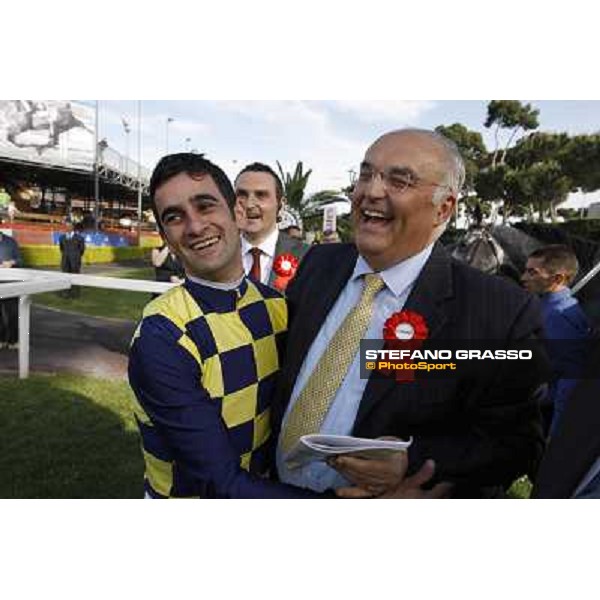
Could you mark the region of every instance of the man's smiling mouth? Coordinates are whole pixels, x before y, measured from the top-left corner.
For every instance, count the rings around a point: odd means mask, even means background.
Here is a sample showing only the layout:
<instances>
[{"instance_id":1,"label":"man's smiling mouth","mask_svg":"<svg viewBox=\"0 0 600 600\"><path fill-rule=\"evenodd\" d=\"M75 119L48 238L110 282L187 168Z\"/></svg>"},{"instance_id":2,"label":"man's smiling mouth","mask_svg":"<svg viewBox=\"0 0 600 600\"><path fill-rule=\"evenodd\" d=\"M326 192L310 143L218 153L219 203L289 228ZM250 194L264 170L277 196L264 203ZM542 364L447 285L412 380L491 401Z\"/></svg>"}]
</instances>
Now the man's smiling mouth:
<instances>
[{"instance_id":1,"label":"man's smiling mouth","mask_svg":"<svg viewBox=\"0 0 600 600\"><path fill-rule=\"evenodd\" d=\"M221 236L212 236L198 241L194 243L189 245L190 249L194 250L201 250L210 247L214 245L220 241Z\"/></svg>"},{"instance_id":2,"label":"man's smiling mouth","mask_svg":"<svg viewBox=\"0 0 600 600\"><path fill-rule=\"evenodd\" d=\"M364 209L360 209L361 221L365 222L380 223L384 223L392 220L392 218L385 212L373 209Z\"/></svg>"}]
</instances>

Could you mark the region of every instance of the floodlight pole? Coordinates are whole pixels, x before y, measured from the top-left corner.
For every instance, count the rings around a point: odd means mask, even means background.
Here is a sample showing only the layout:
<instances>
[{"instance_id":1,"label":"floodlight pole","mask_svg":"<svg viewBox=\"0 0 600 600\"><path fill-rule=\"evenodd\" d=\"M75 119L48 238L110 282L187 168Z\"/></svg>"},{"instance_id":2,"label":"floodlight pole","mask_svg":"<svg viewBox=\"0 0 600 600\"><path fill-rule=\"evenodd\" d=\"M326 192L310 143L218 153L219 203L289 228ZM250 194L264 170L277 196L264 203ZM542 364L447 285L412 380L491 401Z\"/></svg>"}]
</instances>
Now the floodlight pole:
<instances>
[{"instance_id":1,"label":"floodlight pole","mask_svg":"<svg viewBox=\"0 0 600 600\"><path fill-rule=\"evenodd\" d=\"M137 142L138 146L137 151L137 168L138 190L138 194L137 198L138 204L138 246L141 246L141 237L142 215L142 190L141 167L141 110L142 112L141 100L137 100L137 120L138 138Z\"/></svg>"},{"instance_id":2,"label":"floodlight pole","mask_svg":"<svg viewBox=\"0 0 600 600\"><path fill-rule=\"evenodd\" d=\"M166 122L166 149L165 154L168 155L169 153L169 124L175 120L171 117L167 117Z\"/></svg>"},{"instance_id":3,"label":"floodlight pole","mask_svg":"<svg viewBox=\"0 0 600 600\"><path fill-rule=\"evenodd\" d=\"M95 201L94 208L94 216L95 230L98 231L99 217L99 201L100 203L99 195L99 150L98 145L99 141L98 139L99 117L99 101L96 99L95 108L95 124L94 147L94 197Z\"/></svg>"}]
</instances>

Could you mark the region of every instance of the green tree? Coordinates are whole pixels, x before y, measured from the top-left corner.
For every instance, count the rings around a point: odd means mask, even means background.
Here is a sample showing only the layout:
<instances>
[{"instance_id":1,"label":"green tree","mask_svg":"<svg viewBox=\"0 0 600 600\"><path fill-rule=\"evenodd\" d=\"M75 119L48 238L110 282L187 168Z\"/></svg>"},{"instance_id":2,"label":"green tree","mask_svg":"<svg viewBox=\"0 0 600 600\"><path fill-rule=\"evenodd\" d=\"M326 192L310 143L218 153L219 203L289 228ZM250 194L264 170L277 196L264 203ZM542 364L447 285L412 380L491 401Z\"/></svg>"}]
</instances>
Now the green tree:
<instances>
[{"instance_id":1,"label":"green tree","mask_svg":"<svg viewBox=\"0 0 600 600\"><path fill-rule=\"evenodd\" d=\"M595 134L591 135L581 135L570 137L564 146L561 153L560 160L563 170L572 180L574 189L580 189L585 192L595 191L600 188L600 134Z\"/></svg>"},{"instance_id":2,"label":"green tree","mask_svg":"<svg viewBox=\"0 0 600 600\"><path fill-rule=\"evenodd\" d=\"M492 168L496 168L498 154L500 150L500 146L499 135L500 129L509 129L510 133L507 141L503 149L500 164L504 164L507 151L511 143L517 134L521 129L525 131L535 129L539 126L538 118L539 110L535 109L529 104L524 105L520 102L516 100L493 100L488 105L487 117L484 124L486 128L494 126L495 149L492 158Z\"/></svg>"},{"instance_id":3,"label":"green tree","mask_svg":"<svg viewBox=\"0 0 600 600\"><path fill-rule=\"evenodd\" d=\"M506 179L509 169L506 165L499 165L494 168L488 167L479 171L475 181L475 189L479 197L485 201L491 201L506 200L507 196Z\"/></svg>"},{"instance_id":4,"label":"green tree","mask_svg":"<svg viewBox=\"0 0 600 600\"><path fill-rule=\"evenodd\" d=\"M521 168L526 167L538 162L542 162L550 160L557 160L561 161L563 155L569 144L570 139L568 135L564 133L533 132L519 140L507 153L506 163L515 168Z\"/></svg>"},{"instance_id":5,"label":"green tree","mask_svg":"<svg viewBox=\"0 0 600 600\"><path fill-rule=\"evenodd\" d=\"M485 164L488 154L480 133L470 130L460 123L455 123L449 126L440 125L434 130L443 135L454 142L457 146L460 152L464 162L466 175L463 191L464 195L468 195L475 190L475 180L479 171Z\"/></svg>"},{"instance_id":6,"label":"green tree","mask_svg":"<svg viewBox=\"0 0 600 600\"><path fill-rule=\"evenodd\" d=\"M541 221L544 208L549 208L551 217L553 221L556 219L556 207L566 200L573 184L572 180L567 176L564 173L559 162L554 160L533 164L528 170L532 188L532 196L538 205L540 214Z\"/></svg>"},{"instance_id":7,"label":"green tree","mask_svg":"<svg viewBox=\"0 0 600 600\"><path fill-rule=\"evenodd\" d=\"M534 211L532 201L534 190L531 175L528 169L513 169L504 167L503 182L505 196L503 206L503 219L506 220L510 214L519 214L528 216L528 220L532 220Z\"/></svg>"},{"instance_id":8,"label":"green tree","mask_svg":"<svg viewBox=\"0 0 600 600\"><path fill-rule=\"evenodd\" d=\"M523 177L529 177L529 171L534 165L534 179L542 189L541 198L547 197L545 208L549 208L552 218L556 217L556 207L567 198L568 192L580 189L586 193L600 189L600 134L569 136L565 133L553 133L535 132L523 138L508 152L507 161L512 167L524 171ZM551 185L557 185L555 196L552 200L547 200L550 190L545 190L545 179ZM536 192L531 191L530 199L539 205L540 197L536 196ZM568 186L567 194L563 190Z\"/></svg>"},{"instance_id":9,"label":"green tree","mask_svg":"<svg viewBox=\"0 0 600 600\"><path fill-rule=\"evenodd\" d=\"M485 164L488 154L480 133L470 130L461 123L455 123L449 126L439 125L435 130L454 142L458 148L463 160L465 168L465 181L460 199L465 207L467 220L469 224L474 221L478 221L481 217L488 216L490 212L490 207L475 195L475 183L480 170Z\"/></svg>"},{"instance_id":10,"label":"green tree","mask_svg":"<svg viewBox=\"0 0 600 600\"><path fill-rule=\"evenodd\" d=\"M572 185L572 180L564 174L559 162L555 160L539 161L522 169L509 170L506 176L506 184L507 194L510 199L508 204L528 206L531 215L534 204L538 211L539 221L543 220L544 214L548 211L553 221L557 218L556 207L566 200Z\"/></svg>"}]
</instances>

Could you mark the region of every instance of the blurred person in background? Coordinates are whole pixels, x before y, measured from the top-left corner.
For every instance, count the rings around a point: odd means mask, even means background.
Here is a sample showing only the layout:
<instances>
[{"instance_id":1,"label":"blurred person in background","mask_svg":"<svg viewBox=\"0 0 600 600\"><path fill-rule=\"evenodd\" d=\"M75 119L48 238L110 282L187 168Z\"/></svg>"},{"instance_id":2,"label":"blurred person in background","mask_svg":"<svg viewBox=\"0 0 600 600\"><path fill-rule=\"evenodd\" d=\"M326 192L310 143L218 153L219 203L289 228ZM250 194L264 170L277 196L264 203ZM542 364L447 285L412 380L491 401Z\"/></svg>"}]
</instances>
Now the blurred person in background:
<instances>
[{"instance_id":1,"label":"blurred person in background","mask_svg":"<svg viewBox=\"0 0 600 600\"><path fill-rule=\"evenodd\" d=\"M539 296L541 301L543 325L553 376L549 384L548 394L542 403L542 412L546 432L552 435L556 432L569 397L583 369L587 357L589 346L587 342L592 334L591 324L568 287L577 275L579 265L574 251L565 245L549 245L536 250L529 255L522 277L523 286L530 292Z\"/></svg>"},{"instance_id":2,"label":"blurred person in background","mask_svg":"<svg viewBox=\"0 0 600 600\"><path fill-rule=\"evenodd\" d=\"M0 299L0 348L6 347L10 349L18 349L18 306L19 298L12 298ZM0 268L5 269L18 268L22 266L22 262L19 248L17 243L12 237L7 235L0 231Z\"/></svg>"}]
</instances>

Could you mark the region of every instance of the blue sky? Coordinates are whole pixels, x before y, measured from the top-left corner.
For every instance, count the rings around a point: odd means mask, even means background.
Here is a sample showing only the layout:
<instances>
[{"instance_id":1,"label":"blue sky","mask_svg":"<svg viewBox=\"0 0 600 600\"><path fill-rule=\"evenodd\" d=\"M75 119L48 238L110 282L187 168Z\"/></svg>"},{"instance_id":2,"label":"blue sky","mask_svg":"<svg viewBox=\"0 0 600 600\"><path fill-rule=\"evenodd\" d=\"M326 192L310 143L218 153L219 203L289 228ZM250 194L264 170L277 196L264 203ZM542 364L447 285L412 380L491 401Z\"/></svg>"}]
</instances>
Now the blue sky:
<instances>
[{"instance_id":1,"label":"blue sky","mask_svg":"<svg viewBox=\"0 0 600 600\"><path fill-rule=\"evenodd\" d=\"M308 187L309 193L324 189L339 189L349 183L349 169L356 169L368 145L381 133L404 126L415 126L428 128L460 122L470 128L481 132L489 149L493 149L493 132L483 127L488 101L373 101L363 100L315 101L153 101L142 101L142 164L151 169L166 150L167 118L173 119L169 126L169 152L196 149L221 165L232 178L245 164L255 161L266 162L274 167L277 159L287 171L293 168L298 160L313 170ZM591 133L600 131L600 101L525 100L540 110L540 130L571 133ZM124 153L126 143L121 118L125 118L131 126L129 146L132 159L137 158L137 101L116 101L102 100L99 105L100 137L106 137L111 146ZM569 204L575 206L600 199L600 193L570 199Z\"/></svg>"}]
</instances>

